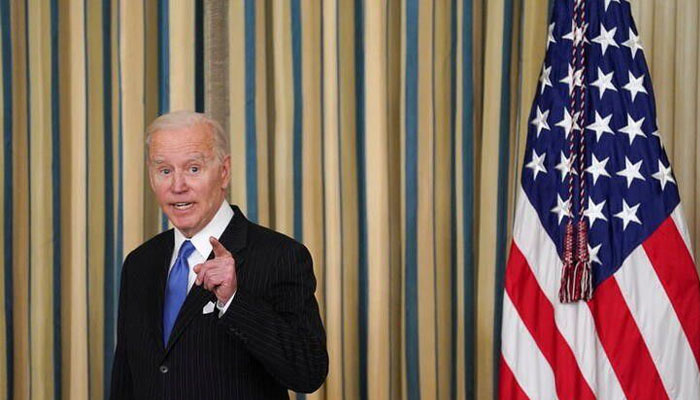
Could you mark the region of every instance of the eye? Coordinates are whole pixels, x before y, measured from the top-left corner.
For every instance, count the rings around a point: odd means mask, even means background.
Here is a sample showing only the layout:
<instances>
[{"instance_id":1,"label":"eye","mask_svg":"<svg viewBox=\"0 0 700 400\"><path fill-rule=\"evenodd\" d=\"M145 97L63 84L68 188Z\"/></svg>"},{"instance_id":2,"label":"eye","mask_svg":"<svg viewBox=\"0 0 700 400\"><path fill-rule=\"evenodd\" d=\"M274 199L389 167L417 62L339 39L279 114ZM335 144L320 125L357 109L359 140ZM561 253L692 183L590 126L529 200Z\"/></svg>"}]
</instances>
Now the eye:
<instances>
[{"instance_id":1,"label":"eye","mask_svg":"<svg viewBox=\"0 0 700 400\"><path fill-rule=\"evenodd\" d=\"M190 172L193 173L198 173L200 171L200 167L198 166L191 166L190 168Z\"/></svg>"},{"instance_id":2,"label":"eye","mask_svg":"<svg viewBox=\"0 0 700 400\"><path fill-rule=\"evenodd\" d=\"M159 173L162 175L169 175L171 171L171 170L167 168L163 168L159 170Z\"/></svg>"}]
</instances>

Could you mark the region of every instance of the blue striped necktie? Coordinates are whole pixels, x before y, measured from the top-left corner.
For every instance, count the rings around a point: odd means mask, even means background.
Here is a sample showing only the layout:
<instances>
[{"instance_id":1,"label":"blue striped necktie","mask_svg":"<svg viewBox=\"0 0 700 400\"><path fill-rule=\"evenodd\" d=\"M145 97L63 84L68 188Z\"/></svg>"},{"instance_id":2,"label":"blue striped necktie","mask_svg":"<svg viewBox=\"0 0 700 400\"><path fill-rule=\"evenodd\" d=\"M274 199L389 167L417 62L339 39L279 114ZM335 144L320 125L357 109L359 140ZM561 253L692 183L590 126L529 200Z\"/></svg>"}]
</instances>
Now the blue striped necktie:
<instances>
[{"instance_id":1,"label":"blue striped necktie","mask_svg":"<svg viewBox=\"0 0 700 400\"><path fill-rule=\"evenodd\" d=\"M167 283L165 294L163 318L163 342L166 347L168 340L180 309L187 295L187 290L189 270L188 258L194 250L193 244L188 239L182 244L175 262L170 272Z\"/></svg>"}]
</instances>

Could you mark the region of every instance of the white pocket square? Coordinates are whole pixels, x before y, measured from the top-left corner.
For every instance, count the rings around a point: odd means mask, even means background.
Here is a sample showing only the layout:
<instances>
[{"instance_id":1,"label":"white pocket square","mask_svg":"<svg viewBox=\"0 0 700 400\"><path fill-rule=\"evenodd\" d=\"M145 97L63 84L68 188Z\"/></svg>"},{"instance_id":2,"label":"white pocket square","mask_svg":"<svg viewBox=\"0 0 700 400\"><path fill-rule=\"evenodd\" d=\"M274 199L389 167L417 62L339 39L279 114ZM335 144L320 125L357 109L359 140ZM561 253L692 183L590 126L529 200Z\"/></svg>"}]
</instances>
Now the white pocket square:
<instances>
[{"instance_id":1,"label":"white pocket square","mask_svg":"<svg viewBox=\"0 0 700 400\"><path fill-rule=\"evenodd\" d=\"M208 314L213 312L215 307L215 305L214 303L210 301L203 307L202 313L204 314Z\"/></svg>"}]
</instances>

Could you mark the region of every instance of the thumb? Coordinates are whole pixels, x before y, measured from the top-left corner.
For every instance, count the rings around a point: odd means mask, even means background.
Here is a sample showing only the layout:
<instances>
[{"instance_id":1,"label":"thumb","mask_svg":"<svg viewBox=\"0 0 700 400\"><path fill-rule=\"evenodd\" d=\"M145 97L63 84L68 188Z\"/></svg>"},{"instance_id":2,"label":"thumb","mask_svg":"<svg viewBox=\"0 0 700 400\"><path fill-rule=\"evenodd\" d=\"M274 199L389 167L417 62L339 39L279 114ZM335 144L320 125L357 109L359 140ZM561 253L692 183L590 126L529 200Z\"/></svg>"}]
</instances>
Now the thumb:
<instances>
[{"instance_id":1,"label":"thumb","mask_svg":"<svg viewBox=\"0 0 700 400\"><path fill-rule=\"evenodd\" d=\"M213 236L209 238L212 245L212 247L215 257L232 257L231 253L215 238Z\"/></svg>"}]
</instances>

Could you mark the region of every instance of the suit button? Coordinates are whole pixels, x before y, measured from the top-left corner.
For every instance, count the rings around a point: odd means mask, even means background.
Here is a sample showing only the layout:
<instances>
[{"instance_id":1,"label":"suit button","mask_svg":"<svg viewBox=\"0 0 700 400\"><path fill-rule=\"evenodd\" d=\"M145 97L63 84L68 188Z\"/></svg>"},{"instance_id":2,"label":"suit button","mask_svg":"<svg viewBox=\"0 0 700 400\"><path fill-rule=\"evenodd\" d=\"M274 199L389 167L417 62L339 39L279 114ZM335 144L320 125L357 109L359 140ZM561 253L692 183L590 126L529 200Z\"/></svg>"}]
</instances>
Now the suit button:
<instances>
[{"instance_id":1,"label":"suit button","mask_svg":"<svg viewBox=\"0 0 700 400\"><path fill-rule=\"evenodd\" d=\"M164 374L166 374L168 371L168 367L164 365L161 365L159 368L160 372Z\"/></svg>"}]
</instances>

